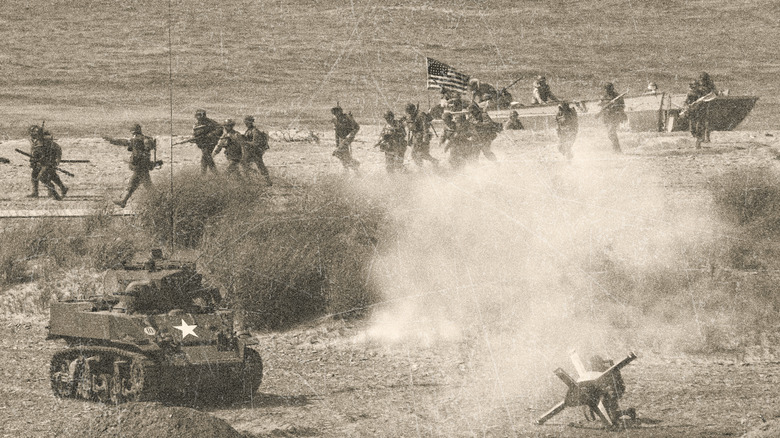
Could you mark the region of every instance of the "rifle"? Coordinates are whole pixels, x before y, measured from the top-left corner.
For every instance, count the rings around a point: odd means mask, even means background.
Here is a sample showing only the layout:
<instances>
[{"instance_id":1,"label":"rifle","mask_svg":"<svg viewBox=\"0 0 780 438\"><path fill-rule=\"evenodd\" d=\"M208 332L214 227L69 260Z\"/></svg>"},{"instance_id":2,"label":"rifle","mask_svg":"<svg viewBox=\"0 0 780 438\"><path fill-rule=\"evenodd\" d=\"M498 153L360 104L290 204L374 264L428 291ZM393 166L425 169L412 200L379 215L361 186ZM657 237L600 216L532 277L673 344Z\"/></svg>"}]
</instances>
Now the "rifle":
<instances>
[{"instance_id":1,"label":"rifle","mask_svg":"<svg viewBox=\"0 0 780 438\"><path fill-rule=\"evenodd\" d=\"M505 92L510 88L513 86L523 78L518 78L509 85L507 87L503 87L499 93L499 95L504 93Z\"/></svg>"},{"instance_id":2,"label":"rifle","mask_svg":"<svg viewBox=\"0 0 780 438\"><path fill-rule=\"evenodd\" d=\"M192 137L172 144L172 146L180 145L182 144L189 143L193 143L198 138L196 137Z\"/></svg>"},{"instance_id":3,"label":"rifle","mask_svg":"<svg viewBox=\"0 0 780 438\"><path fill-rule=\"evenodd\" d=\"M690 111L704 102L708 102L715 98L718 95L714 92L711 92L699 98L681 111L679 116L681 120L689 115L688 114Z\"/></svg>"},{"instance_id":4,"label":"rifle","mask_svg":"<svg viewBox=\"0 0 780 438\"><path fill-rule=\"evenodd\" d=\"M56 166L56 170L62 172L62 173L71 177L75 177L76 176L72 173L66 170ZM21 154L29 158L33 158L34 157L30 154L19 149L14 149L17 153Z\"/></svg>"},{"instance_id":5,"label":"rifle","mask_svg":"<svg viewBox=\"0 0 780 438\"><path fill-rule=\"evenodd\" d=\"M596 116L598 117L602 115L603 111L610 107L620 99L628 93L628 91L625 92L620 94L614 98L602 107L599 111Z\"/></svg>"}]
</instances>

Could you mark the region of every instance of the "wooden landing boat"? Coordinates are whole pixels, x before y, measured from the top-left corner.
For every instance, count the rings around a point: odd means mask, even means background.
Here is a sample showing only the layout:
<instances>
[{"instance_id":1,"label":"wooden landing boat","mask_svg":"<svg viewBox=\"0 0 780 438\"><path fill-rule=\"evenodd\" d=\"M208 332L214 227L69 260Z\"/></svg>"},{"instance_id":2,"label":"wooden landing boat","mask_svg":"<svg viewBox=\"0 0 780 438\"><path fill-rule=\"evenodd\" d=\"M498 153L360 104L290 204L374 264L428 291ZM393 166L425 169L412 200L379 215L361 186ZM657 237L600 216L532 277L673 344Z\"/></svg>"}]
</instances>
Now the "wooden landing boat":
<instances>
[{"instance_id":1,"label":"wooden landing boat","mask_svg":"<svg viewBox=\"0 0 780 438\"><path fill-rule=\"evenodd\" d=\"M680 120L679 116L685 101L686 94L657 93L629 96L624 97L629 129L634 132L644 132L681 131L689 129L687 119ZM702 109L706 115L710 131L731 131L748 116L759 97L753 96L741 96L719 95L704 104ZM527 130L544 130L556 128L555 116L557 112L557 103L539 105L529 105L515 104L511 109L491 110L487 111L494 120L503 122L508 118L511 111L517 111L520 119ZM581 126L585 126L598 124L596 116L600 110L599 101L592 100L575 102Z\"/></svg>"}]
</instances>

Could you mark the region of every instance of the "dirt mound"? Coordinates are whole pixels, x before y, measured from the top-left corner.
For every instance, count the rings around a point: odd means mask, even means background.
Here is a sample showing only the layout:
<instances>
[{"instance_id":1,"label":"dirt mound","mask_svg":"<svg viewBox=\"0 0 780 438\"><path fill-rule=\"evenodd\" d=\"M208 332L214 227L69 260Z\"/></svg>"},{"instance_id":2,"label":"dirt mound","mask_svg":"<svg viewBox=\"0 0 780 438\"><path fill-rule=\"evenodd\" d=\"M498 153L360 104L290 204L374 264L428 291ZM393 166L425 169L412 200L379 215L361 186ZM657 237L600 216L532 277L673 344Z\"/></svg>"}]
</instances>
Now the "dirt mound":
<instances>
[{"instance_id":1,"label":"dirt mound","mask_svg":"<svg viewBox=\"0 0 780 438\"><path fill-rule=\"evenodd\" d=\"M235 430L225 421L194 409L182 407L170 407L157 403L128 403L106 411L95 417L87 418L78 425L71 436L77 436L85 438L116 437L120 436L133 437L188 438L195 437L213 437L244 438L244 436Z\"/></svg>"},{"instance_id":2,"label":"dirt mound","mask_svg":"<svg viewBox=\"0 0 780 438\"><path fill-rule=\"evenodd\" d=\"M742 435L742 438L774 438L780 436L780 418L776 418L763 423L749 431L746 434Z\"/></svg>"}]
</instances>

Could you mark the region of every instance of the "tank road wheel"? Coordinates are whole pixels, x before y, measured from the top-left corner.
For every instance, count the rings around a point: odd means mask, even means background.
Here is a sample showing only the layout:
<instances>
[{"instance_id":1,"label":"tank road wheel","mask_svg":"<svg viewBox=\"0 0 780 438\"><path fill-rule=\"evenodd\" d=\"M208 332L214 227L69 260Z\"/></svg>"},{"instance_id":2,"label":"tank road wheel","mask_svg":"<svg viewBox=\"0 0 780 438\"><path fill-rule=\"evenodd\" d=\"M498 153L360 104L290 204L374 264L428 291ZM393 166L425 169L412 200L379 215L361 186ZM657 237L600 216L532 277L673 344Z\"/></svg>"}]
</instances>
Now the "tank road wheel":
<instances>
[{"instance_id":1,"label":"tank road wheel","mask_svg":"<svg viewBox=\"0 0 780 438\"><path fill-rule=\"evenodd\" d=\"M83 372L83 364L78 360L81 358L74 357L63 352L53 355L50 365L50 375L51 385L54 395L58 397L63 397L72 398L76 396L77 386Z\"/></svg>"},{"instance_id":2,"label":"tank road wheel","mask_svg":"<svg viewBox=\"0 0 780 438\"><path fill-rule=\"evenodd\" d=\"M102 373L94 374L92 378L92 384L93 394L97 400L103 403L107 403L111 401L112 389L111 387L113 378L112 374Z\"/></svg>"},{"instance_id":3,"label":"tank road wheel","mask_svg":"<svg viewBox=\"0 0 780 438\"><path fill-rule=\"evenodd\" d=\"M140 360L133 360L130 366L127 370L126 376L122 380L122 391L121 389L122 398L126 401L140 401L144 388L144 378L145 376L143 362Z\"/></svg>"}]
</instances>

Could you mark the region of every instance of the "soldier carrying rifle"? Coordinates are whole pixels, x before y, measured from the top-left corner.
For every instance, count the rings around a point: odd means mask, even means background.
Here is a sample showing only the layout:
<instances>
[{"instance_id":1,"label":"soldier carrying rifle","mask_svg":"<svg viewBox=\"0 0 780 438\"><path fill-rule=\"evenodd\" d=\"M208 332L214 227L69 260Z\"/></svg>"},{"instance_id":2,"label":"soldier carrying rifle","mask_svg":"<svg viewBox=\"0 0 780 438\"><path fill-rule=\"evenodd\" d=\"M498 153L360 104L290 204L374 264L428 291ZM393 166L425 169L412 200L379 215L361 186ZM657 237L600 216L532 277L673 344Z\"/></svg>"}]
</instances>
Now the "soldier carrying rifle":
<instances>
[{"instance_id":1,"label":"soldier carrying rifle","mask_svg":"<svg viewBox=\"0 0 780 438\"><path fill-rule=\"evenodd\" d=\"M142 134L141 124L134 124L131 129L132 137L129 139L116 139L109 137L102 138L112 144L127 147L128 151L132 152L129 168L133 172L129 182L127 190L124 197L120 200L114 202L118 207L125 208L127 201L142 183L148 189L152 188L152 184L149 172L156 166L161 164L161 161L151 161L151 152L156 150L156 139Z\"/></svg>"},{"instance_id":2,"label":"soldier carrying rifle","mask_svg":"<svg viewBox=\"0 0 780 438\"><path fill-rule=\"evenodd\" d=\"M66 194L68 189L62 182L57 173L57 168L62 156L62 152L61 148L54 140L52 136L48 131L44 130L43 126L32 125L28 130L30 136L31 150L30 154L24 154L30 157L32 192L28 197L34 198L38 197L38 183L41 182L47 188L49 195L56 200L61 200ZM62 194L56 192L54 185L56 184L60 189Z\"/></svg>"}]
</instances>

